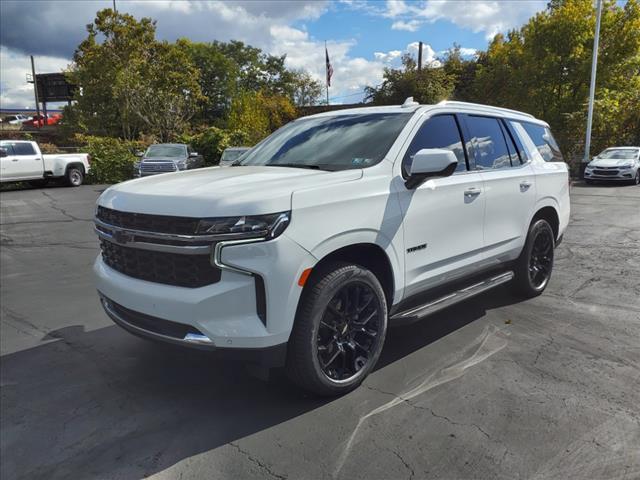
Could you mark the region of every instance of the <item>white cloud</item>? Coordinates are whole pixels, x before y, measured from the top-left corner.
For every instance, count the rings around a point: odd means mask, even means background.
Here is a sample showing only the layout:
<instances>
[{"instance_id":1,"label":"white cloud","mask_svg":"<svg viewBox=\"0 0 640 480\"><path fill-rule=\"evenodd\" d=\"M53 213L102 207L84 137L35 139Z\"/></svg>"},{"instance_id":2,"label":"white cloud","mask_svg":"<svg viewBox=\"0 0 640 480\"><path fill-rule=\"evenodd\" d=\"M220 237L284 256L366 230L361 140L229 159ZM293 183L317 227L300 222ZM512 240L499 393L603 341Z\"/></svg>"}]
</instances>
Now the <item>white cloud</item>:
<instances>
[{"instance_id":1,"label":"white cloud","mask_svg":"<svg viewBox=\"0 0 640 480\"><path fill-rule=\"evenodd\" d=\"M422 23L416 20L411 20L406 22L402 20L398 20L393 23L391 27L394 30L403 30L413 32L417 31L422 24Z\"/></svg>"},{"instance_id":2,"label":"white cloud","mask_svg":"<svg viewBox=\"0 0 640 480\"><path fill-rule=\"evenodd\" d=\"M496 33L503 32L521 25L534 14L546 7L546 1L538 0L523 1L519 0L513 0L487 1L481 0L470 2L454 0L427 0L419 2L406 2L402 0L389 0L381 15L395 20L391 28L416 31L425 23L432 23L439 20L449 21L462 28L468 29L474 32L484 32L487 39L492 38Z\"/></svg>"},{"instance_id":3,"label":"white cloud","mask_svg":"<svg viewBox=\"0 0 640 480\"><path fill-rule=\"evenodd\" d=\"M393 50L388 52L374 52L374 57L375 59L383 62L388 63L401 58L403 52L399 50Z\"/></svg>"},{"instance_id":4,"label":"white cloud","mask_svg":"<svg viewBox=\"0 0 640 480\"><path fill-rule=\"evenodd\" d=\"M0 108L26 108L35 109L35 104L33 84L27 83L26 79L26 75L31 73L30 57L28 55L0 46L0 65L2 66L0 70ZM66 68L71 61L63 58L41 56L37 58L36 69L36 73L53 72L59 72Z\"/></svg>"}]
</instances>

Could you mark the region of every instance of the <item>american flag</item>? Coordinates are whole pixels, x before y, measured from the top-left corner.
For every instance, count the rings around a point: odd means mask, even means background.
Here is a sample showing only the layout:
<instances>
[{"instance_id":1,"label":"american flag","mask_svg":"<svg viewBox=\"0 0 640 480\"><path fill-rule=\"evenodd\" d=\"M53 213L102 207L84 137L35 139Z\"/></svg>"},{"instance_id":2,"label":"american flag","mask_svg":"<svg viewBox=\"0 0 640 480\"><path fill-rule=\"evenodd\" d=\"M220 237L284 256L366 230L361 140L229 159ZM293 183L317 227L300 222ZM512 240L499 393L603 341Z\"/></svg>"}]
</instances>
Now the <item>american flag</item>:
<instances>
[{"instance_id":1,"label":"american flag","mask_svg":"<svg viewBox=\"0 0 640 480\"><path fill-rule=\"evenodd\" d=\"M333 68L330 62L328 51L326 46L325 44L326 64L326 82L328 87L332 86L331 85L331 78L333 74Z\"/></svg>"}]
</instances>

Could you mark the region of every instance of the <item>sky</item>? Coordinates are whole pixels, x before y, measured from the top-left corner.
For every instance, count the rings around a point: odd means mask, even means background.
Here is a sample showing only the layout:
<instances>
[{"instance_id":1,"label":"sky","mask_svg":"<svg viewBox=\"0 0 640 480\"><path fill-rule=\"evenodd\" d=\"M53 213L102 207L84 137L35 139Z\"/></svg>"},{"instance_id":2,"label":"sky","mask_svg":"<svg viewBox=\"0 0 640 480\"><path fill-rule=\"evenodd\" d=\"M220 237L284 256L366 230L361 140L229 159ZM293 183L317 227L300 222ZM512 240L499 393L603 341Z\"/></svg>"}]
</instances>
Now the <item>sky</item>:
<instances>
[{"instance_id":1,"label":"sky","mask_svg":"<svg viewBox=\"0 0 640 480\"><path fill-rule=\"evenodd\" d=\"M260 48L271 54L286 55L288 67L306 70L323 83L325 78L324 47L326 41L334 73L329 93L332 103L353 103L361 100L364 87L381 84L384 67L398 66L403 53L416 54L418 41L424 42L423 57L427 63L435 62L456 42L467 56L485 48L493 35L521 25L537 12L545 8L547 1L533 0L468 1L456 0L391 0L385 1L343 0L328 1L316 0L286 1L265 0L211 1L181 0L116 0L117 9L139 18L148 17L157 20L157 37L171 41L183 37L203 42L239 40ZM31 70L29 56L34 54L37 73L58 72L68 67L75 48L86 35L86 24L91 23L97 10L113 7L113 0L78 1L60 0L1 0L0 5L0 108L34 108L33 86L25 81Z\"/></svg>"}]
</instances>

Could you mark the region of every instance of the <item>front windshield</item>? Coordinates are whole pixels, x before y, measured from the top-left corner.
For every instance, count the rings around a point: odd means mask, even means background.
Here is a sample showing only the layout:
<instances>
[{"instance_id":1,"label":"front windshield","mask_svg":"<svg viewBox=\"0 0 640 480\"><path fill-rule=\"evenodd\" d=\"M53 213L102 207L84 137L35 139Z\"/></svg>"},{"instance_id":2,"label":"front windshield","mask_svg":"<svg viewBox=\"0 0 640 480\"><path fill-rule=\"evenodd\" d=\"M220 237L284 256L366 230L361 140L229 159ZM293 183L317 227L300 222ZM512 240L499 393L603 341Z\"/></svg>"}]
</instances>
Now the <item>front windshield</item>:
<instances>
[{"instance_id":1,"label":"front windshield","mask_svg":"<svg viewBox=\"0 0 640 480\"><path fill-rule=\"evenodd\" d=\"M623 159L632 160L636 158L638 154L639 150L637 149L608 149L599 154L597 158L604 159Z\"/></svg>"},{"instance_id":2,"label":"front windshield","mask_svg":"<svg viewBox=\"0 0 640 480\"><path fill-rule=\"evenodd\" d=\"M368 114L349 114L301 119L290 123L277 131L249 152L237 164L246 165L286 166L304 168L315 168L327 170L338 170L362 168L374 165L382 160L411 116L411 113L372 113Z\"/></svg>"},{"instance_id":3,"label":"front windshield","mask_svg":"<svg viewBox=\"0 0 640 480\"><path fill-rule=\"evenodd\" d=\"M176 145L151 145L148 149L144 157L167 157L171 158L186 157L186 151L184 146Z\"/></svg>"}]
</instances>

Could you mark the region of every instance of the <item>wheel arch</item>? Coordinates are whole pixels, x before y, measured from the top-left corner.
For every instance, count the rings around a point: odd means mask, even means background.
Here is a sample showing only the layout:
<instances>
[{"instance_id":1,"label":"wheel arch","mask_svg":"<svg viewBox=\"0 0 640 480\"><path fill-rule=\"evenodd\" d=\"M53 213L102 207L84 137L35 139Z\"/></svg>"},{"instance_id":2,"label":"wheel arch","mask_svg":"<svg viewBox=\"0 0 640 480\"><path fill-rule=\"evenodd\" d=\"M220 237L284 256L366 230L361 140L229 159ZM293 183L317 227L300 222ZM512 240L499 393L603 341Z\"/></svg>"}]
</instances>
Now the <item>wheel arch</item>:
<instances>
[{"instance_id":1,"label":"wheel arch","mask_svg":"<svg viewBox=\"0 0 640 480\"><path fill-rule=\"evenodd\" d=\"M65 166L64 175L66 176L70 168L78 168L82 171L83 175L86 175L85 165L81 162L70 162Z\"/></svg>"},{"instance_id":2,"label":"wheel arch","mask_svg":"<svg viewBox=\"0 0 640 480\"><path fill-rule=\"evenodd\" d=\"M324 267L329 264L335 262L340 262L351 263L363 266L372 272L379 280L384 290L387 302L388 308L391 308L395 296L396 282L394 271L390 258L382 247L374 243L363 242L342 246L324 255L316 264L313 268L310 279L324 271Z\"/></svg>"},{"instance_id":3,"label":"wheel arch","mask_svg":"<svg viewBox=\"0 0 640 480\"><path fill-rule=\"evenodd\" d=\"M553 231L554 235L554 239L557 241L559 237L560 229L560 219L557 208L552 205L548 204L543 206L538 206L529 224L530 226L535 220L543 219L547 221L550 225Z\"/></svg>"}]
</instances>

